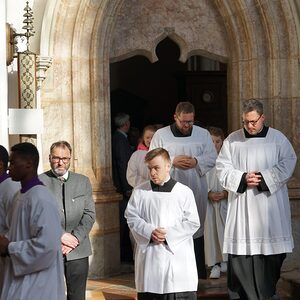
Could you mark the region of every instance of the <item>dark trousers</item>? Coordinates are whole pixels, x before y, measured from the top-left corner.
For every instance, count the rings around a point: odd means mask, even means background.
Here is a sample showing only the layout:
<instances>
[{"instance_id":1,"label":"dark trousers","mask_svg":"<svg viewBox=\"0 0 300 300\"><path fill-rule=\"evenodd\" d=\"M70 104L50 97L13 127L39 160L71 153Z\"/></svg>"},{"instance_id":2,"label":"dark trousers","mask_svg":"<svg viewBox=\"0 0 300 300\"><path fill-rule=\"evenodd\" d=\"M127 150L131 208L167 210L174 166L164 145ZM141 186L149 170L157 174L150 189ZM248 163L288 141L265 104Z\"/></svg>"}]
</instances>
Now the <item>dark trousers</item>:
<instances>
[{"instance_id":1,"label":"dark trousers","mask_svg":"<svg viewBox=\"0 0 300 300\"><path fill-rule=\"evenodd\" d=\"M133 262L133 252L130 238L129 234L129 230L126 218L124 216L125 211L128 203L128 199L124 195L123 200L119 202L119 208L120 228L120 256L121 262Z\"/></svg>"},{"instance_id":2,"label":"dark trousers","mask_svg":"<svg viewBox=\"0 0 300 300\"><path fill-rule=\"evenodd\" d=\"M232 291L237 292L242 300L256 300L269 299L276 294L276 285L280 277L280 271L284 260L287 254L270 255L234 255L228 254L228 271L227 275L228 279L228 288Z\"/></svg>"},{"instance_id":3,"label":"dark trousers","mask_svg":"<svg viewBox=\"0 0 300 300\"><path fill-rule=\"evenodd\" d=\"M138 293L138 300L197 300L197 297L196 292L180 292L176 293L161 294L149 293Z\"/></svg>"},{"instance_id":4,"label":"dark trousers","mask_svg":"<svg viewBox=\"0 0 300 300\"><path fill-rule=\"evenodd\" d=\"M89 267L88 260L87 256L86 258L79 259L70 261L65 261L64 264L64 270L66 282L67 292L67 300L85 300L86 285Z\"/></svg>"},{"instance_id":5,"label":"dark trousers","mask_svg":"<svg viewBox=\"0 0 300 300\"><path fill-rule=\"evenodd\" d=\"M207 275L205 263L204 243L204 236L202 236L202 237L194 239L194 249L196 260L198 274L198 278L201 279L207 279Z\"/></svg>"}]
</instances>

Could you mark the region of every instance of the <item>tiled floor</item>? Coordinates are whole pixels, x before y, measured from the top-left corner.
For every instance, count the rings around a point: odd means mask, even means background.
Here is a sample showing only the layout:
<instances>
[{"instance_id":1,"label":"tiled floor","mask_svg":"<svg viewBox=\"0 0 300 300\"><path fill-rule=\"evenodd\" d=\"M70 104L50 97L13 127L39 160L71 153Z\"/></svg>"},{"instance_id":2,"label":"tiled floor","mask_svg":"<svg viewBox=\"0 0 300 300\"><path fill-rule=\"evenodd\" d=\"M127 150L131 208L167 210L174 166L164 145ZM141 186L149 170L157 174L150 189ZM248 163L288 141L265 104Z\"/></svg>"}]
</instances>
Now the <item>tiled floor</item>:
<instances>
[{"instance_id":1,"label":"tiled floor","mask_svg":"<svg viewBox=\"0 0 300 300\"><path fill-rule=\"evenodd\" d=\"M87 294L87 300L125 300L136 299L136 291L134 287L134 273L130 272L131 273L125 273L118 276L113 277L99 280L88 280L87 289L86 296ZM228 299L226 284L226 274L222 274L224 275L219 279L215 279L199 280L198 293L197 291L198 299ZM279 294L283 300L289 300L294 299L287 296L287 286L281 279L278 285L278 290ZM294 279L296 276L300 277L300 273L298 270L296 273L288 272L284 275L289 277L289 273Z\"/></svg>"},{"instance_id":2,"label":"tiled floor","mask_svg":"<svg viewBox=\"0 0 300 300\"><path fill-rule=\"evenodd\" d=\"M134 273L128 273L106 279L98 280L88 280L87 289L86 296L87 294L87 300L107 300L136 299L136 291L134 287Z\"/></svg>"},{"instance_id":3,"label":"tiled floor","mask_svg":"<svg viewBox=\"0 0 300 300\"><path fill-rule=\"evenodd\" d=\"M88 280L87 289L87 300L123 300L136 299L136 291L134 287L134 273L126 273L121 275L105 279L97 280ZM226 274L217 280L199 280L198 298L221 299L227 299L226 284Z\"/></svg>"}]
</instances>

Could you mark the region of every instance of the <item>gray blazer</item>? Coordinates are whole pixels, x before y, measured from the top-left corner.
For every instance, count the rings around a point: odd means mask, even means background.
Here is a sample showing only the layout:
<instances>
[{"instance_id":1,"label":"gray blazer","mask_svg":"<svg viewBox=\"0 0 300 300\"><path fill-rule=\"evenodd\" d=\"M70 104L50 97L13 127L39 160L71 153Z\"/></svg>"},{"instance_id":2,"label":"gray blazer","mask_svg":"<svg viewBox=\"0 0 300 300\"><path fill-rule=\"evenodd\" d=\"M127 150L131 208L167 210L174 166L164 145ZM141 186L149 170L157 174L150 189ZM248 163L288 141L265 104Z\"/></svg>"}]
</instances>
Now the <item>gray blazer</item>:
<instances>
[{"instance_id":1,"label":"gray blazer","mask_svg":"<svg viewBox=\"0 0 300 300\"><path fill-rule=\"evenodd\" d=\"M63 183L55 176L51 170L39 175L40 180L53 192L58 202L61 219L61 225L64 232L72 233L79 241L79 245L72 251L66 255L66 260L73 260L87 257L92 254L91 245L89 237L89 233L95 221L95 206L92 197L92 189L90 181L86 176L69 171L69 178ZM63 185L64 183L65 205L65 214L64 209L62 193L63 191Z\"/></svg>"}]
</instances>

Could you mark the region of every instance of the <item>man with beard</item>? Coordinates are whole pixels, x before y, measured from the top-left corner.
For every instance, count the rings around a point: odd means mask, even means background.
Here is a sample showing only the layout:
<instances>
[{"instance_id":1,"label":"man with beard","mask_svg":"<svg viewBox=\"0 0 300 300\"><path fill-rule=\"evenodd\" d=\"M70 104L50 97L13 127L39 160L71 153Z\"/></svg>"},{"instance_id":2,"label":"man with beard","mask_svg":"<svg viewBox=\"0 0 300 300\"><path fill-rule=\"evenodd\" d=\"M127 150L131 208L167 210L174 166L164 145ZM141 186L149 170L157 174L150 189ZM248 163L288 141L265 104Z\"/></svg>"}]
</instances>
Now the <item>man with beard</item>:
<instances>
[{"instance_id":1,"label":"man with beard","mask_svg":"<svg viewBox=\"0 0 300 300\"><path fill-rule=\"evenodd\" d=\"M198 278L206 279L206 272L204 252L204 225L207 206L207 197L208 191L207 182L205 174L215 165L217 154L209 132L205 129L194 125L194 119L195 113L194 106L189 102L181 102L177 105L174 117L175 122L171 125L160 129L153 136L150 146L150 150L160 147L166 149L169 153L171 158L172 166L170 173L171 177L177 181L188 186L193 191L197 207L201 225L200 229L194 234L194 243L198 274Z\"/></svg>"},{"instance_id":2,"label":"man with beard","mask_svg":"<svg viewBox=\"0 0 300 300\"><path fill-rule=\"evenodd\" d=\"M64 256L64 261L67 295L67 300L84 300L89 266L88 260L88 256L92 254L89 233L95 221L95 209L94 202L92 198L92 188L88 177L80 174L69 171L72 151L70 144L65 141L59 141L52 144L50 149L49 162L52 169L40 175L41 181L51 190L57 199L61 215L61 223L63 231L61 239L62 252Z\"/></svg>"}]
</instances>

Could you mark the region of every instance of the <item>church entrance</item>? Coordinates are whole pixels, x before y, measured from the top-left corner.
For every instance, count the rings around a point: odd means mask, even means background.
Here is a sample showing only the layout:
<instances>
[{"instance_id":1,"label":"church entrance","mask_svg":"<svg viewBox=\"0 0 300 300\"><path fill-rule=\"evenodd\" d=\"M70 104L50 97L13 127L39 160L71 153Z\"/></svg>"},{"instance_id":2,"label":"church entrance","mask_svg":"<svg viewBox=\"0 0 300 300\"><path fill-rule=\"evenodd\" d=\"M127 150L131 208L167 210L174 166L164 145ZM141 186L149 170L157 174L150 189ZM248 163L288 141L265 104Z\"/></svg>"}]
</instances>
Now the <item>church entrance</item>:
<instances>
[{"instance_id":1,"label":"church entrance","mask_svg":"<svg viewBox=\"0 0 300 300\"><path fill-rule=\"evenodd\" d=\"M179 62L180 50L178 45L169 38L165 38L156 47L157 62L151 63L145 56L137 56L118 62L110 64L111 117L112 121L115 114L122 111L130 114L132 127L141 132L144 126L150 124L161 124L165 126L173 122L173 116L176 105L179 101L189 101L194 104L196 111L195 119L200 126L217 126L222 128L226 133L227 129L227 65L201 56L192 56L185 63ZM112 130L114 130L113 123Z\"/></svg>"}]
</instances>

